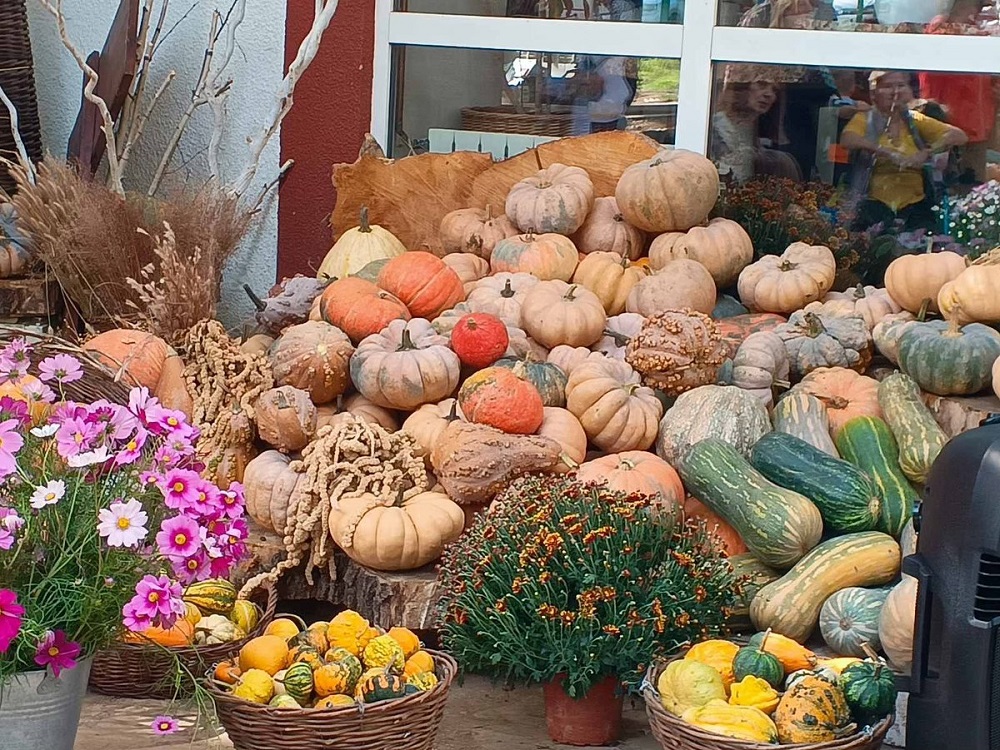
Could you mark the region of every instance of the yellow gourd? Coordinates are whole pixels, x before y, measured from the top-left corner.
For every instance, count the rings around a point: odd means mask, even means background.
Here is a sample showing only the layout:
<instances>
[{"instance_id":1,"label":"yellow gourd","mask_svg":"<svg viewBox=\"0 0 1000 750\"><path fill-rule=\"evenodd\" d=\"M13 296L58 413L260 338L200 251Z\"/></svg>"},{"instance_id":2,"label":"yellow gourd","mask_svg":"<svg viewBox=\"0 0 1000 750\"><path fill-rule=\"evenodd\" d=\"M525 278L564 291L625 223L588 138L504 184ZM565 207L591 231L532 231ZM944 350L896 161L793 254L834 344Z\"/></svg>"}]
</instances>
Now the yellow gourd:
<instances>
[{"instance_id":1,"label":"yellow gourd","mask_svg":"<svg viewBox=\"0 0 1000 750\"><path fill-rule=\"evenodd\" d=\"M279 618L272 621L265 630L265 635L272 635L280 637L287 641L300 633L300 627L293 621L286 618Z\"/></svg>"},{"instance_id":2,"label":"yellow gourd","mask_svg":"<svg viewBox=\"0 0 1000 750\"><path fill-rule=\"evenodd\" d=\"M184 602L185 609L185 613L182 618L194 626L203 618L201 612L195 604L188 602Z\"/></svg>"},{"instance_id":3,"label":"yellow gourd","mask_svg":"<svg viewBox=\"0 0 1000 750\"><path fill-rule=\"evenodd\" d=\"M779 703L780 697L776 690L765 680L753 675L747 675L742 680L731 685L730 689L729 704L736 706L744 706L756 708L768 715L772 715Z\"/></svg>"},{"instance_id":4,"label":"yellow gourd","mask_svg":"<svg viewBox=\"0 0 1000 750\"><path fill-rule=\"evenodd\" d=\"M851 721L851 715L844 696L838 687L819 677L805 676L784 694L773 716L781 744L829 742L852 734L858 728Z\"/></svg>"},{"instance_id":5,"label":"yellow gourd","mask_svg":"<svg viewBox=\"0 0 1000 750\"><path fill-rule=\"evenodd\" d=\"M702 706L715 699L725 700L726 693L722 678L717 670L703 663L691 660L682 659L671 662L660 675L657 685L662 704L667 711L676 715L681 715L689 709Z\"/></svg>"},{"instance_id":6,"label":"yellow gourd","mask_svg":"<svg viewBox=\"0 0 1000 750\"><path fill-rule=\"evenodd\" d=\"M267 704L274 695L274 683L271 676L267 672L257 669L249 669L241 675L238 683L233 689L233 695L251 702L261 704Z\"/></svg>"},{"instance_id":7,"label":"yellow gourd","mask_svg":"<svg viewBox=\"0 0 1000 750\"><path fill-rule=\"evenodd\" d=\"M251 640L244 645L239 654L239 662L241 669L248 670L260 669L272 676L287 665L289 649L286 642L283 638L273 635L264 635Z\"/></svg>"},{"instance_id":8,"label":"yellow gourd","mask_svg":"<svg viewBox=\"0 0 1000 750\"><path fill-rule=\"evenodd\" d=\"M854 657L838 657L826 659L820 658L817 664L817 668L824 668L829 669L839 677L842 671L853 664L861 662L861 659Z\"/></svg>"},{"instance_id":9,"label":"yellow gourd","mask_svg":"<svg viewBox=\"0 0 1000 750\"><path fill-rule=\"evenodd\" d=\"M235 602L230 617L233 622L245 633L250 633L258 624L260 617L260 610L256 604L246 599L240 599Z\"/></svg>"},{"instance_id":10,"label":"yellow gourd","mask_svg":"<svg viewBox=\"0 0 1000 750\"><path fill-rule=\"evenodd\" d=\"M437 685L439 681L436 675L431 672L425 672L407 678L406 683L415 687L422 691L427 691Z\"/></svg>"},{"instance_id":11,"label":"yellow gourd","mask_svg":"<svg viewBox=\"0 0 1000 750\"><path fill-rule=\"evenodd\" d=\"M718 671L722 677L724 686L728 690L734 681L733 660L739 650L739 645L723 640L708 640L691 647L683 658L702 663L712 667Z\"/></svg>"},{"instance_id":12,"label":"yellow gourd","mask_svg":"<svg viewBox=\"0 0 1000 750\"><path fill-rule=\"evenodd\" d=\"M357 705L356 701L349 696L336 694L322 698L316 702L314 708L319 709L339 708L348 707L353 707Z\"/></svg>"},{"instance_id":13,"label":"yellow gourd","mask_svg":"<svg viewBox=\"0 0 1000 750\"><path fill-rule=\"evenodd\" d=\"M404 675L407 677L426 672L434 672L435 668L433 658L430 654L423 650L419 650L410 656L406 661L404 668Z\"/></svg>"},{"instance_id":14,"label":"yellow gourd","mask_svg":"<svg viewBox=\"0 0 1000 750\"><path fill-rule=\"evenodd\" d=\"M778 734L774 722L762 711L754 707L731 705L721 700L713 700L703 706L689 709L681 716L683 721L706 731L745 741L768 744L776 742Z\"/></svg>"},{"instance_id":15,"label":"yellow gourd","mask_svg":"<svg viewBox=\"0 0 1000 750\"><path fill-rule=\"evenodd\" d=\"M411 630L401 627L394 627L388 630L387 635L392 638L399 644L403 651L405 659L408 659L422 647L419 638Z\"/></svg>"},{"instance_id":16,"label":"yellow gourd","mask_svg":"<svg viewBox=\"0 0 1000 750\"><path fill-rule=\"evenodd\" d=\"M392 233L378 225L370 224L367 206L360 209L360 219L359 226L345 231L329 251L318 269L317 277L321 279L340 279L358 272L371 262L378 260L387 260L403 254L407 249Z\"/></svg>"},{"instance_id":17,"label":"yellow gourd","mask_svg":"<svg viewBox=\"0 0 1000 750\"><path fill-rule=\"evenodd\" d=\"M397 641L388 635L382 635L371 640L364 649L362 659L365 667L369 669L376 668L384 668L397 673L403 673L406 659L402 648Z\"/></svg>"},{"instance_id":18,"label":"yellow gourd","mask_svg":"<svg viewBox=\"0 0 1000 750\"><path fill-rule=\"evenodd\" d=\"M326 634L330 648L346 648L352 655L360 656L370 640L378 635L378 631L371 627L369 622L358 613L352 610L346 610L335 617L329 624Z\"/></svg>"}]
</instances>

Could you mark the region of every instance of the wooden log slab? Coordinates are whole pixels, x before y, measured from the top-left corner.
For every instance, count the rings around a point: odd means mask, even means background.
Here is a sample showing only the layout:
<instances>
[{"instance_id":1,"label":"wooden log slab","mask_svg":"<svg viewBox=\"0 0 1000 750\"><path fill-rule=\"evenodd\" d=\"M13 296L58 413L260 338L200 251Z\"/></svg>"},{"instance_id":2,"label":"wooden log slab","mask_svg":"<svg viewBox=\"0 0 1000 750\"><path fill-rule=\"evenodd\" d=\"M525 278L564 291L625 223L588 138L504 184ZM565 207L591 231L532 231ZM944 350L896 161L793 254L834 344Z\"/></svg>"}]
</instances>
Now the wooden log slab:
<instances>
[{"instance_id":1,"label":"wooden log slab","mask_svg":"<svg viewBox=\"0 0 1000 750\"><path fill-rule=\"evenodd\" d=\"M313 585L308 584L303 566L287 571L278 582L279 600L308 600L325 601L357 611L373 623L386 627L395 625L417 630L432 630L435 626L434 609L439 598L436 572L432 565L416 571L393 573L375 571L358 564L337 550L327 570L319 569L313 571ZM251 552L251 561L240 577L244 580L259 572L273 567L286 555L279 536L265 531L251 522L248 546Z\"/></svg>"},{"instance_id":2,"label":"wooden log slab","mask_svg":"<svg viewBox=\"0 0 1000 750\"><path fill-rule=\"evenodd\" d=\"M949 438L980 426L985 419L1000 414L1000 400L995 395L957 396L939 396L924 392L923 399L939 424Z\"/></svg>"}]
</instances>

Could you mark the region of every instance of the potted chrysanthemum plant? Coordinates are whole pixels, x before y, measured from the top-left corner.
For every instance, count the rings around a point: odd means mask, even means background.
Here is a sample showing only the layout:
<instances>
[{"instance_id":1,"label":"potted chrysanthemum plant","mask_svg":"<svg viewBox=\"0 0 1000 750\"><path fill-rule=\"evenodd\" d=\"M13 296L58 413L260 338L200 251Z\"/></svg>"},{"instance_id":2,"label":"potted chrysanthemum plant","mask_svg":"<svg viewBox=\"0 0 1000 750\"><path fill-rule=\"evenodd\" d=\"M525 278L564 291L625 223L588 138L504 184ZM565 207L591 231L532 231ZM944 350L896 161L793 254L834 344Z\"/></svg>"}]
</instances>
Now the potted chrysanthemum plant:
<instances>
[{"instance_id":1,"label":"potted chrysanthemum plant","mask_svg":"<svg viewBox=\"0 0 1000 750\"><path fill-rule=\"evenodd\" d=\"M0 734L4 747L72 750L91 657L131 631L142 632L151 627L170 628L185 612L181 585L214 577L225 577L245 553L244 501L239 484L221 489L200 477L194 455L198 433L182 412L166 409L143 388L132 389L127 406L101 400L75 404L65 396L65 385L85 376L80 361L67 353L45 357L33 368L30 346L17 338L0 351L0 465ZM168 717L158 717L151 725L155 732L169 731L177 725Z\"/></svg>"},{"instance_id":2,"label":"potted chrysanthemum plant","mask_svg":"<svg viewBox=\"0 0 1000 750\"><path fill-rule=\"evenodd\" d=\"M616 741L621 726L623 694L639 690L647 665L689 644L717 634L725 624L727 610L734 605L741 583L721 551L721 544L700 525L683 522L678 510L641 495L626 495L603 486L585 485L571 477L526 477L515 481L443 556L440 576L443 642L465 671L488 675L505 682L543 685L548 732L555 742L577 745L604 745Z\"/></svg>"}]
</instances>

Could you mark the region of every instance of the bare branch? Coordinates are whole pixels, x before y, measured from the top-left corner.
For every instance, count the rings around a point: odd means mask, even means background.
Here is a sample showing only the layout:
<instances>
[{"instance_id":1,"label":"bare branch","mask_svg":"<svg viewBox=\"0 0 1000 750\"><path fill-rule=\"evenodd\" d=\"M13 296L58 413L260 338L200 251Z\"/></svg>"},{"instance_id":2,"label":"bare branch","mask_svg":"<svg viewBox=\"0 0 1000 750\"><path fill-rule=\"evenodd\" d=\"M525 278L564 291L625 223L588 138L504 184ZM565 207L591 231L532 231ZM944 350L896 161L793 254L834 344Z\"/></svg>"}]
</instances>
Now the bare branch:
<instances>
[{"instance_id":1,"label":"bare branch","mask_svg":"<svg viewBox=\"0 0 1000 750\"><path fill-rule=\"evenodd\" d=\"M11 132L16 148L20 165L25 170L29 183L35 185L35 172L34 167L28 155L26 148L19 131L19 119L17 109L0 84L0 100L5 106L9 115Z\"/></svg>"},{"instance_id":2,"label":"bare branch","mask_svg":"<svg viewBox=\"0 0 1000 750\"><path fill-rule=\"evenodd\" d=\"M166 42L170 35L186 20L199 4L199 0L195 0L192 4L172 26L167 31L159 42L158 44L154 44L152 52L155 53L161 44Z\"/></svg>"},{"instance_id":3,"label":"bare branch","mask_svg":"<svg viewBox=\"0 0 1000 750\"><path fill-rule=\"evenodd\" d=\"M295 163L293 159L289 159L281 165L277 176L271 181L264 186L250 213L254 214L257 213L271 190L278 186L289 170L293 167Z\"/></svg>"},{"instance_id":4,"label":"bare branch","mask_svg":"<svg viewBox=\"0 0 1000 750\"><path fill-rule=\"evenodd\" d=\"M140 84L141 69L149 31L149 25L155 0L143 0L137 36L136 51L140 53L136 60L136 73L131 81L128 93L117 122L118 134L118 155L120 160L126 144L128 131L133 127L136 114L139 110L139 101L136 94Z\"/></svg>"},{"instance_id":5,"label":"bare branch","mask_svg":"<svg viewBox=\"0 0 1000 750\"><path fill-rule=\"evenodd\" d=\"M127 145L138 140L138 135L136 131L139 126L141 104L149 78L153 56L166 19L166 14L169 7L169 0L162 0L157 21L150 37L149 25L155 0L146 0L137 48L142 50L142 56L129 92L126 109L119 121L119 136Z\"/></svg>"},{"instance_id":6,"label":"bare branch","mask_svg":"<svg viewBox=\"0 0 1000 750\"><path fill-rule=\"evenodd\" d=\"M122 152L120 160L120 166L123 171L134 147L141 137L146 123L149 119L151 114L157 103L176 76L176 71L171 70L159 87L145 111L137 118Z\"/></svg>"},{"instance_id":7,"label":"bare branch","mask_svg":"<svg viewBox=\"0 0 1000 750\"><path fill-rule=\"evenodd\" d=\"M56 0L55 6L48 0L38 0L39 4L56 20L61 40L65 48L71 53L80 69L87 76L87 83L84 89L84 97L98 109L103 121L102 129L105 134L109 172L108 177L111 190L120 195L125 196L121 169L119 164L114 120L104 99L94 93L99 78L97 73L87 63L82 53L73 43L69 36L62 7L63 0Z\"/></svg>"},{"instance_id":8,"label":"bare branch","mask_svg":"<svg viewBox=\"0 0 1000 750\"><path fill-rule=\"evenodd\" d=\"M264 149L278 130L282 121L292 106L294 89L301 76L313 61L318 51L321 40L338 7L338 0L315 0L314 20L311 28L300 45L296 56L290 65L279 89L276 104L271 113L270 122L256 138L250 138L251 161L228 191L232 195L238 197L244 194L249 188L257 174Z\"/></svg>"}]
</instances>

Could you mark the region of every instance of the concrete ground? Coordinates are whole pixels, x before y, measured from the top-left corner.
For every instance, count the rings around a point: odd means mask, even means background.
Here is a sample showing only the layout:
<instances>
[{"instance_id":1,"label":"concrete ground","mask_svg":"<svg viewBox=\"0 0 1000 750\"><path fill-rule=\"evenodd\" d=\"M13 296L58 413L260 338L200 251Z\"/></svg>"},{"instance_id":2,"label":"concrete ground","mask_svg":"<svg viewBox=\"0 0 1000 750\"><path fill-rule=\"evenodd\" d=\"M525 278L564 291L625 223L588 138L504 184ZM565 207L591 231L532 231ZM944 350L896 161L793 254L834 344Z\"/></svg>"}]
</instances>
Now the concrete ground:
<instances>
[{"instance_id":1,"label":"concrete ground","mask_svg":"<svg viewBox=\"0 0 1000 750\"><path fill-rule=\"evenodd\" d=\"M546 733L541 689L522 688L510 691L494 688L487 680L469 676L461 685L453 685L445 716L438 735L437 750L547 750L564 747L550 742ZM176 711L186 729L168 737L156 737L148 727L154 716L171 711L168 704L162 701L116 699L90 694L85 703L75 750L154 750L187 747L197 750L218 750L234 747L226 738L202 739L192 744L191 721L183 721L183 712ZM659 746L650 734L643 706L639 701L633 706L626 702L624 736L618 747L624 750L658 750Z\"/></svg>"}]
</instances>

